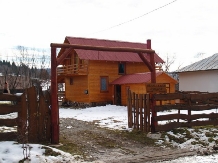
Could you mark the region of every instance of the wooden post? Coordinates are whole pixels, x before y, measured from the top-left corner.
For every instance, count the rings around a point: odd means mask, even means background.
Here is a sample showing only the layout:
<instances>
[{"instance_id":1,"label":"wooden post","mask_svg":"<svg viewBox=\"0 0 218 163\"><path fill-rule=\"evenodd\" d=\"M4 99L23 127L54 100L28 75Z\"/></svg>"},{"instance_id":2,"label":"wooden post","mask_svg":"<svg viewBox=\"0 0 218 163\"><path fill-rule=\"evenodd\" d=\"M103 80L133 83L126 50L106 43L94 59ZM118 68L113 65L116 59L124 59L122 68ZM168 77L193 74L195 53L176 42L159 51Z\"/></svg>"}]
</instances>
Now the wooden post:
<instances>
[{"instance_id":1,"label":"wooden post","mask_svg":"<svg viewBox=\"0 0 218 163\"><path fill-rule=\"evenodd\" d=\"M140 111L139 109L140 119L140 130L143 131L143 96L141 93L139 96L139 107Z\"/></svg>"},{"instance_id":2,"label":"wooden post","mask_svg":"<svg viewBox=\"0 0 218 163\"><path fill-rule=\"evenodd\" d=\"M153 132L154 134L155 130L155 126L157 126L157 122L154 119L155 116L156 118L157 114L155 110L155 106L156 102L153 95L151 93L151 109L152 113L151 124L151 132ZM151 75L151 83L156 83L156 75L155 66L154 53L151 53L150 56L150 63L152 68ZM151 49L151 40L147 40L147 49Z\"/></svg>"},{"instance_id":3,"label":"wooden post","mask_svg":"<svg viewBox=\"0 0 218 163\"><path fill-rule=\"evenodd\" d=\"M58 94L57 87L57 69L56 52L56 47L51 47L51 97L52 95L51 102L51 124L52 132L51 143L54 144L58 144L59 142L59 114L58 105L57 92Z\"/></svg>"},{"instance_id":4,"label":"wooden post","mask_svg":"<svg viewBox=\"0 0 218 163\"><path fill-rule=\"evenodd\" d=\"M146 114L147 124L146 122L147 126L147 130L146 131L150 132L151 131L150 124L151 124L150 119L150 99L149 94L146 94Z\"/></svg>"}]
</instances>

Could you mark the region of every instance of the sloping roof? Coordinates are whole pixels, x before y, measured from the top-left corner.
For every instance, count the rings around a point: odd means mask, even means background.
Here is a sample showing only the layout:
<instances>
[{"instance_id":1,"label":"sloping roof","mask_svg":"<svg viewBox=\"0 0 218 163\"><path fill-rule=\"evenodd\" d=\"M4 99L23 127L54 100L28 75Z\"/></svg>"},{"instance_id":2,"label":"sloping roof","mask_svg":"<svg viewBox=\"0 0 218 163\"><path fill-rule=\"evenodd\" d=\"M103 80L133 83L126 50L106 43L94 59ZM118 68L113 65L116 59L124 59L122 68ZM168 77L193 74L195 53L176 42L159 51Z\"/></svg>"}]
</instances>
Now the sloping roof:
<instances>
[{"instance_id":1,"label":"sloping roof","mask_svg":"<svg viewBox=\"0 0 218 163\"><path fill-rule=\"evenodd\" d=\"M176 71L176 72L180 73L181 72L185 72L198 71L213 70L218 70L218 53L215 54L207 58L201 60L192 64L182 68Z\"/></svg>"},{"instance_id":2,"label":"sloping roof","mask_svg":"<svg viewBox=\"0 0 218 163\"><path fill-rule=\"evenodd\" d=\"M133 84L146 83L151 81L151 74L150 72L146 72L144 73L140 73L132 74L124 75L120 77L109 84ZM164 73L165 72L157 72L156 75L157 78L160 75ZM171 78L176 81L175 79L174 79L168 75Z\"/></svg>"},{"instance_id":3,"label":"sloping roof","mask_svg":"<svg viewBox=\"0 0 218 163\"><path fill-rule=\"evenodd\" d=\"M75 49L76 53L77 53L79 58L81 59L92 60L96 60L115 61L134 62L142 62L142 61L138 55L139 54L128 52L115 52L103 51L85 50L79 49ZM107 40L100 39L86 38L70 37L66 37L65 39L65 43L74 44L87 45L96 46L115 47L121 47L140 48L145 49L147 48L147 44L141 43L123 42L119 41ZM164 62L156 53L155 55L155 62L158 63L164 63ZM144 54L144 55L149 62L150 60L150 55L148 54Z\"/></svg>"}]
</instances>

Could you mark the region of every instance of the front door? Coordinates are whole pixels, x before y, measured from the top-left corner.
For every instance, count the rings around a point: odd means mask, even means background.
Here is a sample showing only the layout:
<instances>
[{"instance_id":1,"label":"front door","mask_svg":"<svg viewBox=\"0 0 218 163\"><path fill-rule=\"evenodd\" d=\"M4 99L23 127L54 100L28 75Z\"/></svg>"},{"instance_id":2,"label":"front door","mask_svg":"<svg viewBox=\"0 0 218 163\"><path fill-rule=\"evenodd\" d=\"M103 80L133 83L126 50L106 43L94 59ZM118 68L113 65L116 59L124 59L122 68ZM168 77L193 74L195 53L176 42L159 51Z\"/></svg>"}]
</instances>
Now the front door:
<instances>
[{"instance_id":1,"label":"front door","mask_svg":"<svg viewBox=\"0 0 218 163\"><path fill-rule=\"evenodd\" d=\"M115 100L115 105L121 105L121 85L115 85L115 92L114 90L115 94L115 97L114 102Z\"/></svg>"}]
</instances>

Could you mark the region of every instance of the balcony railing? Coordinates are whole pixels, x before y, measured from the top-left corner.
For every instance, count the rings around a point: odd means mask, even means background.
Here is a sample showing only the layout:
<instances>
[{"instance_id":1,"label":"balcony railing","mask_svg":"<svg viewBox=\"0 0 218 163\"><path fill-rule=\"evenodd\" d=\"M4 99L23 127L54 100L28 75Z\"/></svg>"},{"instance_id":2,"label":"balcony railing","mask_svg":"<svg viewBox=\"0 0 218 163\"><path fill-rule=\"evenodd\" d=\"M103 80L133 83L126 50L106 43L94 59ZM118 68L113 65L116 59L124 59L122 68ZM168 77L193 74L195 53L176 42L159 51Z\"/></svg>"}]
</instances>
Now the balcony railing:
<instances>
[{"instance_id":1,"label":"balcony railing","mask_svg":"<svg viewBox=\"0 0 218 163\"><path fill-rule=\"evenodd\" d=\"M68 76L73 75L87 75L88 73L88 65L86 64L74 64L72 65L71 65L60 67L57 68L57 74L60 75L70 75Z\"/></svg>"}]
</instances>

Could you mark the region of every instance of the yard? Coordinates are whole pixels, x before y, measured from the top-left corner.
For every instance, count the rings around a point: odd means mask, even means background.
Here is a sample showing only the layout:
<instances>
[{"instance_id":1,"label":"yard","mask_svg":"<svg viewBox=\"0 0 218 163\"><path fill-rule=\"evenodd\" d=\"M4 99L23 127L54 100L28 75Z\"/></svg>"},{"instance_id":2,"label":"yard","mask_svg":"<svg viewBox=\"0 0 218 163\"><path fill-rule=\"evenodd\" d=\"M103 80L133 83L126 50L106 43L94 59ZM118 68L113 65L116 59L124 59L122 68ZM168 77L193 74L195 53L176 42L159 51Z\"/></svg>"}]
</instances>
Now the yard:
<instances>
[{"instance_id":1,"label":"yard","mask_svg":"<svg viewBox=\"0 0 218 163\"><path fill-rule=\"evenodd\" d=\"M212 126L189 128L182 128L171 130L173 131L154 134L146 134L139 132L133 131L127 127L127 112L126 107L111 105L106 105L108 106L85 108L87 109L82 109L60 108L60 146L45 146L37 144L30 144L31 148L29 155L32 162L81 162L93 162L97 163L106 162L156 162L160 160L163 162L215 162L218 157L216 153L218 138L218 128ZM22 145L18 144L15 142L1 142L0 153L1 153L0 162L15 162L23 159L24 158ZM1 132L12 129L9 128L1 127ZM17 116L15 113L6 116L7 118ZM170 114L172 113L167 112L166 112L160 114ZM157 139L152 139L148 137L157 137ZM215 108L212 112L216 112Z\"/></svg>"}]
</instances>

